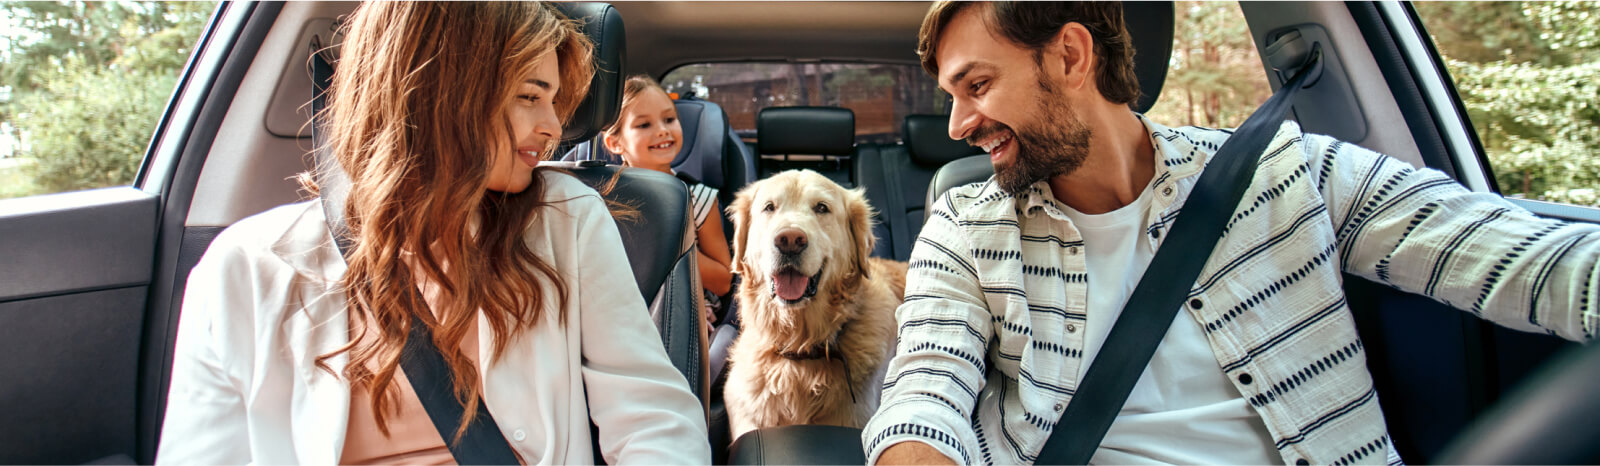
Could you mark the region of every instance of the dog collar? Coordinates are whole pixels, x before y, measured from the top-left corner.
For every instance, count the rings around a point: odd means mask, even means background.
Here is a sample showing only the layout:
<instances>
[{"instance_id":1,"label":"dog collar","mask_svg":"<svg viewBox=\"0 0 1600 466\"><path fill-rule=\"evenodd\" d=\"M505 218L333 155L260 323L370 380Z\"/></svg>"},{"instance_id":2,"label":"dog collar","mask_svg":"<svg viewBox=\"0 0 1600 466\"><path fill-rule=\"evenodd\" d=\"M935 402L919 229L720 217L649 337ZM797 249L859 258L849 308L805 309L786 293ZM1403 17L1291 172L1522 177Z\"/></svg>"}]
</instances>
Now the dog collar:
<instances>
[{"instance_id":1,"label":"dog collar","mask_svg":"<svg viewBox=\"0 0 1600 466\"><path fill-rule=\"evenodd\" d=\"M834 359L839 361L845 370L845 379L847 390L851 397L852 405L857 403L849 364L841 351L828 351L837 341L831 341L825 344L812 346L802 351L793 351L781 350L776 352L779 356L789 360L798 361L824 359ZM837 333L834 338L837 339Z\"/></svg>"}]
</instances>

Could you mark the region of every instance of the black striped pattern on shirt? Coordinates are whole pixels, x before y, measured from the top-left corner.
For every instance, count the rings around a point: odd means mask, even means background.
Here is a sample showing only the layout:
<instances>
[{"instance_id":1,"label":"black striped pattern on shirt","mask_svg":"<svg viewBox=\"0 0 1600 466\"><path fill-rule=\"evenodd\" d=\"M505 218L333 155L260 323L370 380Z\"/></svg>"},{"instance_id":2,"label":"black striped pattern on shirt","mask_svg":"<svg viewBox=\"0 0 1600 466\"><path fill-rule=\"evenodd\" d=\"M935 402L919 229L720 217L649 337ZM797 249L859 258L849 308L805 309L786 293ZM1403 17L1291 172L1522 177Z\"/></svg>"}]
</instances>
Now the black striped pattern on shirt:
<instances>
[{"instance_id":1,"label":"black striped pattern on shirt","mask_svg":"<svg viewBox=\"0 0 1600 466\"><path fill-rule=\"evenodd\" d=\"M1289 274L1276 280L1271 284L1227 311L1219 318L1204 325L1206 332L1211 333L1216 331L1229 322L1300 280L1311 275L1314 270L1319 268L1331 258L1336 248L1334 244L1329 244L1321 252L1306 263Z\"/></svg>"},{"instance_id":2,"label":"black striped pattern on shirt","mask_svg":"<svg viewBox=\"0 0 1600 466\"><path fill-rule=\"evenodd\" d=\"M1249 398L1250 404L1259 408L1276 401L1286 393L1313 379L1325 371L1329 371L1339 365L1361 353L1365 349L1360 340L1356 340L1302 368L1291 376L1273 383L1260 393Z\"/></svg>"}]
</instances>

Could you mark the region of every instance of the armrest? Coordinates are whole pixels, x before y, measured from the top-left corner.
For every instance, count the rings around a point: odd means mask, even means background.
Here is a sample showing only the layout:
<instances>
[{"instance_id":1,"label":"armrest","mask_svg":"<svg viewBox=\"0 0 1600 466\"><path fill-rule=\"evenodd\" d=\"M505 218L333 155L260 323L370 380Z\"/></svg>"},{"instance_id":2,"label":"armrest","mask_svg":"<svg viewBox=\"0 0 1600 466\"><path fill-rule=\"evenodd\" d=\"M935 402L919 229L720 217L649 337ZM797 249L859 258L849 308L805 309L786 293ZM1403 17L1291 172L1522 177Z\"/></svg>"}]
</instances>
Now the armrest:
<instances>
[{"instance_id":1,"label":"armrest","mask_svg":"<svg viewBox=\"0 0 1600 466\"><path fill-rule=\"evenodd\" d=\"M755 430L742 435L730 447L728 465L770 465L865 464L865 456L861 446L861 429L827 425L798 425Z\"/></svg>"}]
</instances>

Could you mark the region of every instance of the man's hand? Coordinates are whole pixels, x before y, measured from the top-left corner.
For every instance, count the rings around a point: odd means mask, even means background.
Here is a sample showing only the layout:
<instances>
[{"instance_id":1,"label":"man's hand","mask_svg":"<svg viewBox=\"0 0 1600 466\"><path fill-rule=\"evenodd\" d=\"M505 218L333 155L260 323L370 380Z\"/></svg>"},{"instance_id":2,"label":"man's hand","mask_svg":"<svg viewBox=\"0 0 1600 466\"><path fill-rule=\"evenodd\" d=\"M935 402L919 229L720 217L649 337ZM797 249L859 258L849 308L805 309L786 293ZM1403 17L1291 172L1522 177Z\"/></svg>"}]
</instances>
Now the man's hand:
<instances>
[{"instance_id":1,"label":"man's hand","mask_svg":"<svg viewBox=\"0 0 1600 466\"><path fill-rule=\"evenodd\" d=\"M956 465L957 463L944 455L936 449L924 443L913 441L904 441L892 445L880 455L876 464L881 465Z\"/></svg>"}]
</instances>

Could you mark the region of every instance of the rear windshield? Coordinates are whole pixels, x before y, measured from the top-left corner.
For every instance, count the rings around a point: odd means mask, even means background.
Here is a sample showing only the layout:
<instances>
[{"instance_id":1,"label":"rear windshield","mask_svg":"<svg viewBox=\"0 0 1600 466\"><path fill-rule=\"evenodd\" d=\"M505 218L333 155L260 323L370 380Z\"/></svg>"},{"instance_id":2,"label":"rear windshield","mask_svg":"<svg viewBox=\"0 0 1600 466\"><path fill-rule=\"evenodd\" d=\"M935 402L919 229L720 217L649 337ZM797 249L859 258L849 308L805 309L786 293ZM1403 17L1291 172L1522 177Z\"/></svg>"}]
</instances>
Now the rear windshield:
<instances>
[{"instance_id":1,"label":"rear windshield","mask_svg":"<svg viewBox=\"0 0 1600 466\"><path fill-rule=\"evenodd\" d=\"M895 143L900 141L901 122L910 114L942 114L947 112L947 97L918 65L908 64L819 63L743 63L690 64L675 68L660 81L669 92L694 96L717 103L725 110L734 129L743 139L756 139L756 117L761 108L789 106L834 106L852 109L855 114L857 143Z\"/></svg>"}]
</instances>

